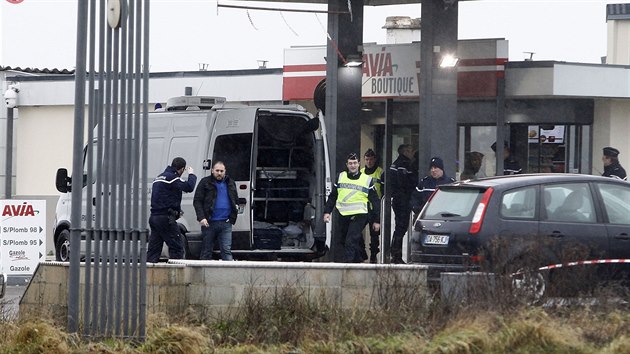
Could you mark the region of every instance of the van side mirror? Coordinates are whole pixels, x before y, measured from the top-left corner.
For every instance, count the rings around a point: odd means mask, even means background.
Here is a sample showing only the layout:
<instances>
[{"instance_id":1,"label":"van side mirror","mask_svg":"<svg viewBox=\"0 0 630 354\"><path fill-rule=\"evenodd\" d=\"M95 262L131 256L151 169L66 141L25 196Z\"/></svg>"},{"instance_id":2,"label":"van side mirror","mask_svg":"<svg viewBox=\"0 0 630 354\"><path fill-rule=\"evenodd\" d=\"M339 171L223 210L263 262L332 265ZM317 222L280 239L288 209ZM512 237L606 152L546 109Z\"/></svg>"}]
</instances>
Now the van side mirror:
<instances>
[{"instance_id":1,"label":"van side mirror","mask_svg":"<svg viewBox=\"0 0 630 354\"><path fill-rule=\"evenodd\" d=\"M66 193L71 191L71 179L68 175L68 173L67 169L63 168L59 168L57 171L56 176L56 182L55 180L56 188L57 190L62 193Z\"/></svg>"},{"instance_id":2,"label":"van side mirror","mask_svg":"<svg viewBox=\"0 0 630 354\"><path fill-rule=\"evenodd\" d=\"M202 166L203 170L211 170L212 166L211 163L211 159L207 159L203 161L203 165Z\"/></svg>"},{"instance_id":3,"label":"van side mirror","mask_svg":"<svg viewBox=\"0 0 630 354\"><path fill-rule=\"evenodd\" d=\"M319 127L320 121L319 123L319 119L317 119L313 118L315 119L311 119L306 123L305 130L307 132L312 132L316 131Z\"/></svg>"}]
</instances>

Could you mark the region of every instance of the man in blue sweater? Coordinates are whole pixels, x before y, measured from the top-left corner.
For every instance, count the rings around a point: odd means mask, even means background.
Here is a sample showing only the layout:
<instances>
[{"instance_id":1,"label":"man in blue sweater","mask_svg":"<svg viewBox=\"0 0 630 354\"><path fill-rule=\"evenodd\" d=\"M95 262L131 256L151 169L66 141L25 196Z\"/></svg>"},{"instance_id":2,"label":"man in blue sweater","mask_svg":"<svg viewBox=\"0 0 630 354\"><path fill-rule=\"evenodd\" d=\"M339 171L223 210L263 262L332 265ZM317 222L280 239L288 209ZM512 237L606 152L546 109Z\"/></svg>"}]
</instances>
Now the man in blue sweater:
<instances>
[{"instance_id":1,"label":"man in blue sweater","mask_svg":"<svg viewBox=\"0 0 630 354\"><path fill-rule=\"evenodd\" d=\"M203 240L200 257L203 261L212 259L215 238L218 240L222 260L227 261L234 260L231 252L232 240L232 226L236 221L238 210L238 196L235 182L226 175L226 168L224 163L220 161L215 161L212 168L211 175L201 179L193 200L193 204L196 213L197 219L201 225Z\"/></svg>"},{"instance_id":2,"label":"man in blue sweater","mask_svg":"<svg viewBox=\"0 0 630 354\"><path fill-rule=\"evenodd\" d=\"M186 161L180 157L175 157L170 166L166 167L165 171L156 177L152 184L151 207L151 214L149 219L149 223L151 231L149 239L147 254L147 262L155 263L158 262L164 242L168 245L170 259L179 259L183 258L184 254L183 240L180 236L180 230L176 221L179 217L181 213L181 206L182 192L192 192L195 186L197 177L193 174L193 170L190 166L186 170ZM189 173L186 181L181 177L185 170Z\"/></svg>"}]
</instances>

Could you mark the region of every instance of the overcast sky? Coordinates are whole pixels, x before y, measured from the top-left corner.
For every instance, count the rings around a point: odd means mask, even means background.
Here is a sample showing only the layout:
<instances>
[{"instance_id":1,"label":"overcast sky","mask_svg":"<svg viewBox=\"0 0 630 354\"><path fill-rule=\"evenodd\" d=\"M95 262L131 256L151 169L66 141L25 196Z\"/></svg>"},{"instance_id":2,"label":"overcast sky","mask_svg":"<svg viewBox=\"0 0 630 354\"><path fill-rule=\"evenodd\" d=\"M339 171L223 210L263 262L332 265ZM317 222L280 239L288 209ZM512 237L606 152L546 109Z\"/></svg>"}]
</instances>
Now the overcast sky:
<instances>
[{"instance_id":1,"label":"overcast sky","mask_svg":"<svg viewBox=\"0 0 630 354\"><path fill-rule=\"evenodd\" d=\"M326 44L326 14L229 9L217 7L217 0L151 0L151 72L165 71L198 70L200 63L207 63L209 70L255 68L259 59L268 61L267 67L283 67L283 49L292 46ZM486 38L506 38L509 42L509 60L520 61L529 55L522 52L535 52L534 59L592 63L599 63L601 57L606 55L606 4L621 3L625 1L587 0L482 0L459 2L459 39ZM2 66L71 69L75 64L76 22L76 0L25 0L17 5L1 0L0 10L3 41L0 62ZM385 43L385 31L382 27L387 16L400 16L421 17L420 5L365 7L364 22L364 42ZM219 4L225 4L325 10L326 5L282 3L245 2L219 0Z\"/></svg>"}]
</instances>

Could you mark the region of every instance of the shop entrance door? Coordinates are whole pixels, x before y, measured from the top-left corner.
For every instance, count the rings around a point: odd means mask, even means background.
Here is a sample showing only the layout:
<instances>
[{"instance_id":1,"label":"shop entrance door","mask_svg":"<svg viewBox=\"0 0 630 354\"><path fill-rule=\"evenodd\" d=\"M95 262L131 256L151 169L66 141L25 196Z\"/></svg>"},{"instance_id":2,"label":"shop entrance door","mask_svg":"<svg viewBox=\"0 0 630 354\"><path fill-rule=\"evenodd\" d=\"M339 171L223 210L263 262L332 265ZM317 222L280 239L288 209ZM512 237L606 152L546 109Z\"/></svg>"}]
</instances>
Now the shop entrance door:
<instances>
[{"instance_id":1,"label":"shop entrance door","mask_svg":"<svg viewBox=\"0 0 630 354\"><path fill-rule=\"evenodd\" d=\"M592 134L590 125L543 125L511 124L506 129L506 138L509 137L509 144L511 148L511 156L522 167L523 173L591 173L591 157ZM459 126L458 149L458 177L471 178L478 178L496 175L495 153L490 148L496 138L496 126L472 126ZM473 159L478 163L471 163Z\"/></svg>"},{"instance_id":2,"label":"shop entrance door","mask_svg":"<svg viewBox=\"0 0 630 354\"><path fill-rule=\"evenodd\" d=\"M527 171L530 173L587 173L591 170L589 161L591 141L590 134L590 126L582 125L527 125Z\"/></svg>"}]
</instances>

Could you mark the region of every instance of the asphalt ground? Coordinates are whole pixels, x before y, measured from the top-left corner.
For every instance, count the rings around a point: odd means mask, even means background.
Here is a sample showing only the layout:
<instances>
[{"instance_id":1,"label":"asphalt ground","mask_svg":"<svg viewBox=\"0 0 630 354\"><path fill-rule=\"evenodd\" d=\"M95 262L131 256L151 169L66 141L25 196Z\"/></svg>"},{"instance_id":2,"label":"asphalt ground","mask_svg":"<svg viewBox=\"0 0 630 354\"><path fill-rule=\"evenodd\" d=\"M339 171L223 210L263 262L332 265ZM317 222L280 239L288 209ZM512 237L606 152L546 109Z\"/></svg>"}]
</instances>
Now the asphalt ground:
<instances>
[{"instance_id":1,"label":"asphalt ground","mask_svg":"<svg viewBox=\"0 0 630 354\"><path fill-rule=\"evenodd\" d=\"M0 301L0 321L7 320L17 319L19 311L19 303L30 281L30 277L20 276L12 276L7 279L6 292L4 296Z\"/></svg>"}]
</instances>

